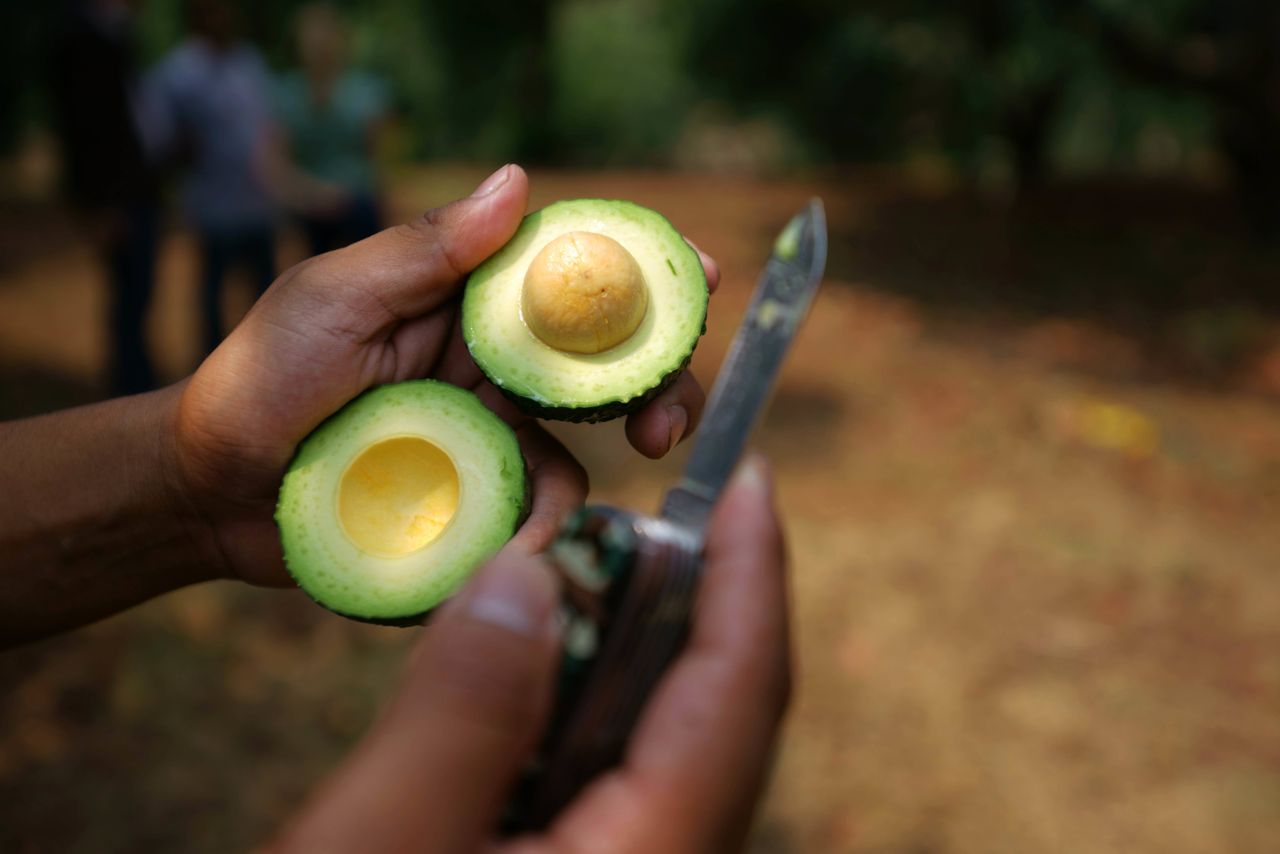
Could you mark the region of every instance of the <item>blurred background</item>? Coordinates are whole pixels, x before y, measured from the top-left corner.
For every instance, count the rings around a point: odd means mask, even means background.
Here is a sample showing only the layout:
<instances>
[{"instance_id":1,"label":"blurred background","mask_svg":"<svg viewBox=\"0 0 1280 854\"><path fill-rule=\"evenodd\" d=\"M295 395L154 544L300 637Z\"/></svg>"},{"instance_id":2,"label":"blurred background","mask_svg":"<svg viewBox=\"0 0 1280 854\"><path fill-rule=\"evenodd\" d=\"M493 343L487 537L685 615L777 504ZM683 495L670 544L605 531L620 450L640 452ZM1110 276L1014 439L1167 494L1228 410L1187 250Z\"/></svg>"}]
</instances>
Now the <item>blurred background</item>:
<instances>
[{"instance_id":1,"label":"blurred background","mask_svg":"<svg viewBox=\"0 0 1280 854\"><path fill-rule=\"evenodd\" d=\"M777 228L813 193L825 198L833 236L827 280L756 443L775 460L793 557L800 686L752 844L754 852L1268 852L1280 836L1280 62L1280 6L1268 0L567 0L339 2L90 2L0 5L0 417L20 417L173 381L187 374L279 269L461 194L509 159L530 167L535 205L580 195L626 198L657 208L720 260L725 278L692 370L711 381ZM359 625L328 614L299 595L223 584L186 590L81 632L0 655L0 851L231 851L262 841L360 734L391 687L415 632ZM628 452L619 425L555 427L592 473L593 499L652 509L684 456L653 464Z\"/></svg>"}]
</instances>

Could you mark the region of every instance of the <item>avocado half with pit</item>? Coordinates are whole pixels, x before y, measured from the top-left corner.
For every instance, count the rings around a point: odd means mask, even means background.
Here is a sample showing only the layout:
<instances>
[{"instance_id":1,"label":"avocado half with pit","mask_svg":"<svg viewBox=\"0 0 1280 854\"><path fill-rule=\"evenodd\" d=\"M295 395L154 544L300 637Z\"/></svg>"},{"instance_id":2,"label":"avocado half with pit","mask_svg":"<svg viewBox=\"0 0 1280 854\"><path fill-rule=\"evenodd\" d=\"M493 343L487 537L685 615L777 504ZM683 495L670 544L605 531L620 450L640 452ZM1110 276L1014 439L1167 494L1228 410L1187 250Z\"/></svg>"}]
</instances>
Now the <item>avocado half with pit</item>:
<instances>
[{"instance_id":1,"label":"avocado half with pit","mask_svg":"<svg viewBox=\"0 0 1280 854\"><path fill-rule=\"evenodd\" d=\"M300 444L283 480L275 516L288 570L304 591L329 610L364 621L404 625L419 622L424 614L455 591L478 566L502 547L522 522L527 500L526 472L514 432L471 392L437 381L417 380L369 389L320 425Z\"/></svg>"},{"instance_id":2,"label":"avocado half with pit","mask_svg":"<svg viewBox=\"0 0 1280 854\"><path fill-rule=\"evenodd\" d=\"M687 364L705 327L708 298L706 277L697 253L661 214L627 201L571 200L555 203L526 217L511 240L470 275L462 304L462 330L471 355L490 381L525 411L538 417L570 421L604 421L637 410L668 385Z\"/></svg>"}]
</instances>

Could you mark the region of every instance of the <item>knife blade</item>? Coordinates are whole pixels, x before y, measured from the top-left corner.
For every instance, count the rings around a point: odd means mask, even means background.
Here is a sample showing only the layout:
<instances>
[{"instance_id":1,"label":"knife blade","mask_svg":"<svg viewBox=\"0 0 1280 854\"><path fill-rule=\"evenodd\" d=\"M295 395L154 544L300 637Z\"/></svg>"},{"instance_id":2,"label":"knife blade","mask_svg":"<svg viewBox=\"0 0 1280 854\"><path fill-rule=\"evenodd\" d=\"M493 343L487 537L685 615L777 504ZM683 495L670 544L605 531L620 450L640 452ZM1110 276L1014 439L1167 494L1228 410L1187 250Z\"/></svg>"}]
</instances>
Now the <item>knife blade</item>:
<instances>
[{"instance_id":1,"label":"knife blade","mask_svg":"<svg viewBox=\"0 0 1280 854\"><path fill-rule=\"evenodd\" d=\"M815 198L787 224L776 240L771 255L761 275L746 314L715 381L695 442L679 483L665 494L660 516L693 531L701 542L713 505L731 475L747 439L769 397L778 370L823 278L827 249L827 233L823 203Z\"/></svg>"}]
</instances>

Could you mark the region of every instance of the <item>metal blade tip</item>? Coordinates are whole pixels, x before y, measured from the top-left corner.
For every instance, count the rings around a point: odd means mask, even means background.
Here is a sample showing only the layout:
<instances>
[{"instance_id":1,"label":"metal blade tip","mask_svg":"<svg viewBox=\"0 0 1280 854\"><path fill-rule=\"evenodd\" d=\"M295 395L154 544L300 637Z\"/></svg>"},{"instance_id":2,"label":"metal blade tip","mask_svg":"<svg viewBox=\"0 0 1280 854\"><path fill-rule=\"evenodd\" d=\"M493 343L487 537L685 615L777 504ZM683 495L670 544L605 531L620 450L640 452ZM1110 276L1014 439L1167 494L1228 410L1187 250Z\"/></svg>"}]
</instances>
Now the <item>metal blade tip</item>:
<instances>
[{"instance_id":1,"label":"metal blade tip","mask_svg":"<svg viewBox=\"0 0 1280 854\"><path fill-rule=\"evenodd\" d=\"M807 240L813 242L819 241L819 233L825 230L825 214L823 204L819 198L814 197L806 206L790 220L776 239L773 250L774 256L786 262L795 262L800 254L803 242Z\"/></svg>"}]
</instances>

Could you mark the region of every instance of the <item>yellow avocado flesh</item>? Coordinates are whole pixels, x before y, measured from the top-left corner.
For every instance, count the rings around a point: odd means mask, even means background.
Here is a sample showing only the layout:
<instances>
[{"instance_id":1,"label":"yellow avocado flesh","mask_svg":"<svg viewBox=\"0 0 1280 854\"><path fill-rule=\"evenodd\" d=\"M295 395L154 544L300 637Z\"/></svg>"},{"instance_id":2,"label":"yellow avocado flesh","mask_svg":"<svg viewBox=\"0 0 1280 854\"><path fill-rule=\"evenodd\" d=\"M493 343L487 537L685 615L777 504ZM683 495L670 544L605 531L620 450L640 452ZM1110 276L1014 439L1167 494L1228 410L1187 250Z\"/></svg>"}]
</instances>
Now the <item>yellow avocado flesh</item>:
<instances>
[{"instance_id":1,"label":"yellow avocado flesh","mask_svg":"<svg viewBox=\"0 0 1280 854\"><path fill-rule=\"evenodd\" d=\"M549 242L532 260L524 278L521 296L521 311L525 324L545 344L564 353L596 354L612 348L633 336L644 317L648 306L648 289L639 265L629 251L612 238L594 232L574 231L562 235Z\"/></svg>"},{"instance_id":2,"label":"yellow avocado flesh","mask_svg":"<svg viewBox=\"0 0 1280 854\"><path fill-rule=\"evenodd\" d=\"M398 436L374 443L359 453L342 474L337 489L337 514L346 537L362 551L379 556L396 557L422 549L438 537L451 521L459 506L460 483L457 469L448 455L434 444L418 436Z\"/></svg>"}]
</instances>

